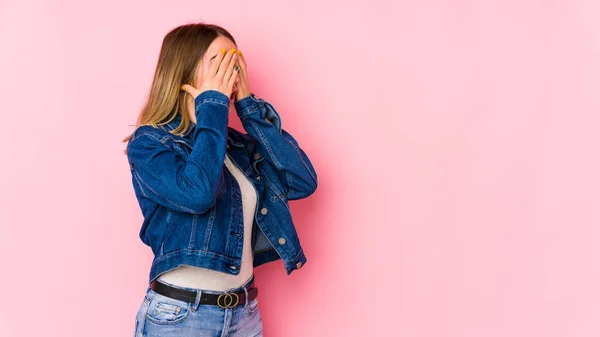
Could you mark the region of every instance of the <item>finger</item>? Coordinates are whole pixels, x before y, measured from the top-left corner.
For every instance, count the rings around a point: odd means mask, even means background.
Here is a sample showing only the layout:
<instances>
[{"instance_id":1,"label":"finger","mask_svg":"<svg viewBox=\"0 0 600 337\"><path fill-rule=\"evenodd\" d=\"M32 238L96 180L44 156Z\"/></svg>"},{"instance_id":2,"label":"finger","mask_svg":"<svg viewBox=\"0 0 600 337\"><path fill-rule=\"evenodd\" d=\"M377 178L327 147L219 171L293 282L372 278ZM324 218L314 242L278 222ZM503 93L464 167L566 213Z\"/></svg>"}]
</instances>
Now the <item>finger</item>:
<instances>
[{"instance_id":1,"label":"finger","mask_svg":"<svg viewBox=\"0 0 600 337\"><path fill-rule=\"evenodd\" d=\"M235 51L235 49L232 49L228 52L227 52L220 65L216 76L222 79L228 69Z\"/></svg>"},{"instance_id":2,"label":"finger","mask_svg":"<svg viewBox=\"0 0 600 337\"><path fill-rule=\"evenodd\" d=\"M239 73L239 71L233 70L232 73L228 83L228 87L231 88L233 88L233 86L238 79Z\"/></svg>"},{"instance_id":3,"label":"finger","mask_svg":"<svg viewBox=\"0 0 600 337\"><path fill-rule=\"evenodd\" d=\"M195 96L195 93L199 90L188 84L183 84L181 87L182 90L193 96Z\"/></svg>"},{"instance_id":4,"label":"finger","mask_svg":"<svg viewBox=\"0 0 600 337\"><path fill-rule=\"evenodd\" d=\"M245 73L247 65L245 59L245 58L242 53L242 52L238 50L238 62L240 66Z\"/></svg>"},{"instance_id":5,"label":"finger","mask_svg":"<svg viewBox=\"0 0 600 337\"><path fill-rule=\"evenodd\" d=\"M237 66L237 61L236 63L237 55L235 52L232 56L231 61L228 66L228 67L224 76L224 77L228 82L231 78L233 73L237 73L238 71L233 69L236 67L239 69L239 66Z\"/></svg>"},{"instance_id":6,"label":"finger","mask_svg":"<svg viewBox=\"0 0 600 337\"><path fill-rule=\"evenodd\" d=\"M247 65L245 59L243 55L240 50L240 52L238 52L238 63L240 67L240 72L239 77L242 81L246 81L247 77Z\"/></svg>"},{"instance_id":7,"label":"finger","mask_svg":"<svg viewBox=\"0 0 600 337\"><path fill-rule=\"evenodd\" d=\"M209 69L208 74L213 77L216 75L220 65L226 54L227 49L223 48L222 49L213 60L211 64Z\"/></svg>"}]
</instances>

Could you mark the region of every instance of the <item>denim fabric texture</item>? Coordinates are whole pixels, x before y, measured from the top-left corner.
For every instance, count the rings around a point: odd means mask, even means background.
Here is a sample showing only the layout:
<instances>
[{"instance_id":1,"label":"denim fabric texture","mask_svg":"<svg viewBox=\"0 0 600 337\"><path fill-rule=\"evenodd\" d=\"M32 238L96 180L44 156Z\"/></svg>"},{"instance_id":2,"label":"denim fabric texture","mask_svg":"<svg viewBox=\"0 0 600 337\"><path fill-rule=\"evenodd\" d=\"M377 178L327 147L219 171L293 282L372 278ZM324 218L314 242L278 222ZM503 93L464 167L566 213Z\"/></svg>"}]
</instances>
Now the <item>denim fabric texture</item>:
<instances>
[{"instance_id":1,"label":"denim fabric texture","mask_svg":"<svg viewBox=\"0 0 600 337\"><path fill-rule=\"evenodd\" d=\"M288 202L310 196L317 189L317 175L309 159L292 135L283 129L280 116L271 104L253 94L233 104L247 134L228 126L229 98L220 91L208 90L197 96L194 101L197 121L181 136L169 133L181 123L181 115L177 114L169 123L156 126L146 125L136 128L126 148L134 191L144 218L139 234L140 239L153 250L154 256L149 275L149 283L162 273L183 264L201 267L236 275L240 272L243 238L243 220L241 192L236 180L224 166L225 154L240 168L252 183L258 196L253 225L252 245L255 267L282 258L287 274L302 267L307 261L294 225Z\"/></svg>"},{"instance_id":2,"label":"denim fabric texture","mask_svg":"<svg viewBox=\"0 0 600 337\"><path fill-rule=\"evenodd\" d=\"M199 304L199 299L202 293L220 294L223 292L202 290L191 288L183 287L167 283L171 286L191 291L196 291L196 303L191 303L162 295L148 287L143 300L136 315L134 333L134 337L166 337L170 336L177 337L262 337L262 319L260 314L258 297L234 308L221 308L215 305ZM252 282L253 276L239 288L227 290L232 292L244 289Z\"/></svg>"}]
</instances>

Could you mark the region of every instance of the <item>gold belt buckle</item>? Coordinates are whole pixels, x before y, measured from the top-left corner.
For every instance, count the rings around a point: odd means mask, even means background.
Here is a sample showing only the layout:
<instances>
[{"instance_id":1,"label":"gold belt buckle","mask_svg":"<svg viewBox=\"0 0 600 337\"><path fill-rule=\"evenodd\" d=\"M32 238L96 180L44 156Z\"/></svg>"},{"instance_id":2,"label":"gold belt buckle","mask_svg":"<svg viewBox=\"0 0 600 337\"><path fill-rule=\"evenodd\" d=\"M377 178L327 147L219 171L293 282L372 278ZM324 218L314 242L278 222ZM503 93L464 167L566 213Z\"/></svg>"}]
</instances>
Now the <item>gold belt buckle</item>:
<instances>
[{"instance_id":1,"label":"gold belt buckle","mask_svg":"<svg viewBox=\"0 0 600 337\"><path fill-rule=\"evenodd\" d=\"M219 295L218 299L217 300L217 305L222 308L233 308L239 304L239 297L237 293L233 292L234 293L226 293ZM235 304L234 301L234 296L235 298Z\"/></svg>"}]
</instances>

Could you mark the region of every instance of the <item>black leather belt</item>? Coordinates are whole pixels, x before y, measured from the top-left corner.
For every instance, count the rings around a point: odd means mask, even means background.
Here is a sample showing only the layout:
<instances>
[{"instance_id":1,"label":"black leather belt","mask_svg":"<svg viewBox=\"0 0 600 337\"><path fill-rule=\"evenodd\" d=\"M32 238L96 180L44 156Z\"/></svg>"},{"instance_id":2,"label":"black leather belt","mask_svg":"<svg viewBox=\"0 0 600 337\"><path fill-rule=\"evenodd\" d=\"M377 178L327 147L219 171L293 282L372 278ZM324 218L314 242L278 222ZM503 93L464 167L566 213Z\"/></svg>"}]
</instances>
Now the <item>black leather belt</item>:
<instances>
[{"instance_id":1,"label":"black leather belt","mask_svg":"<svg viewBox=\"0 0 600 337\"><path fill-rule=\"evenodd\" d=\"M209 305L216 305L222 308L234 308L239 305L244 305L246 302L245 292L242 288L240 291L228 293L224 292L220 294L215 294L202 292L200 299L200 304ZM150 288L162 295L191 303L195 303L196 296L196 292L170 286L161 282L155 280L150 283ZM248 303L257 297L258 289L254 284L254 280L247 286L248 298Z\"/></svg>"}]
</instances>

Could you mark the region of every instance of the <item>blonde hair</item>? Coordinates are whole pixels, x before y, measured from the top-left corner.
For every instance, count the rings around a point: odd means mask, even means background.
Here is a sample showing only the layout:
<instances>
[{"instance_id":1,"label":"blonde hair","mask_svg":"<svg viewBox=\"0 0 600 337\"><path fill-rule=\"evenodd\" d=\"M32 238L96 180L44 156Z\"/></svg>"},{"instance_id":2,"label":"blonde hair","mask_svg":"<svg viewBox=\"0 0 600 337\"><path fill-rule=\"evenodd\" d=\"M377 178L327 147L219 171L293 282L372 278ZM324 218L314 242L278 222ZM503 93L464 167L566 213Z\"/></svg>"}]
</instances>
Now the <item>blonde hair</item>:
<instances>
[{"instance_id":1,"label":"blonde hair","mask_svg":"<svg viewBox=\"0 0 600 337\"><path fill-rule=\"evenodd\" d=\"M185 133L190 126L190 117L185 101L187 93L181 89L182 84L190 84L195 87L199 84L195 82L195 75L201 60L212 42L219 36L223 36L229 39L235 44L235 40L230 33L223 28L212 24L197 23L181 25L173 29L164 37L152 84L150 90L147 101L138 116L134 131L121 141L128 143L131 136L139 126L146 125L157 127L171 122L179 112L182 116L181 124L170 132L177 135Z\"/></svg>"}]
</instances>

